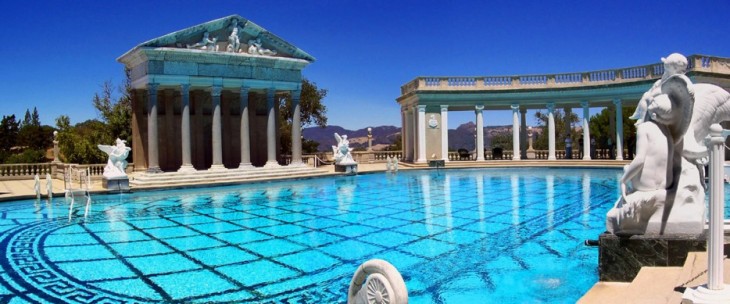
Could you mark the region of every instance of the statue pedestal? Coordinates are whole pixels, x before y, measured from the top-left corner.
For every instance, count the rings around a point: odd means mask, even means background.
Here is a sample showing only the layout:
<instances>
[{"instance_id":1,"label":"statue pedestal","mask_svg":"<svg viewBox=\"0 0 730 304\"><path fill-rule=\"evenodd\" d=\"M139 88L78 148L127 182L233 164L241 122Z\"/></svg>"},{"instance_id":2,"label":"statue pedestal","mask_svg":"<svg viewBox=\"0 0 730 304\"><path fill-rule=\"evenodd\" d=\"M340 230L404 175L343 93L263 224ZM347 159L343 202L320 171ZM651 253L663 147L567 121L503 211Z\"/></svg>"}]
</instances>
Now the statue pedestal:
<instances>
[{"instance_id":1,"label":"statue pedestal","mask_svg":"<svg viewBox=\"0 0 730 304\"><path fill-rule=\"evenodd\" d=\"M340 172L354 175L355 174L357 173L357 164L349 164L341 165L335 164L335 172Z\"/></svg>"},{"instance_id":2,"label":"statue pedestal","mask_svg":"<svg viewBox=\"0 0 730 304\"><path fill-rule=\"evenodd\" d=\"M599 236L599 281L631 282L643 266L683 266L689 251L706 251L707 244L705 235L695 236L652 236L636 235L629 237L621 237L608 233L604 233Z\"/></svg>"},{"instance_id":3,"label":"statue pedestal","mask_svg":"<svg viewBox=\"0 0 730 304\"><path fill-rule=\"evenodd\" d=\"M125 177L110 178L104 177L103 176L102 182L102 186L104 189L113 190L130 190L129 183L129 178L125 176Z\"/></svg>"}]
</instances>

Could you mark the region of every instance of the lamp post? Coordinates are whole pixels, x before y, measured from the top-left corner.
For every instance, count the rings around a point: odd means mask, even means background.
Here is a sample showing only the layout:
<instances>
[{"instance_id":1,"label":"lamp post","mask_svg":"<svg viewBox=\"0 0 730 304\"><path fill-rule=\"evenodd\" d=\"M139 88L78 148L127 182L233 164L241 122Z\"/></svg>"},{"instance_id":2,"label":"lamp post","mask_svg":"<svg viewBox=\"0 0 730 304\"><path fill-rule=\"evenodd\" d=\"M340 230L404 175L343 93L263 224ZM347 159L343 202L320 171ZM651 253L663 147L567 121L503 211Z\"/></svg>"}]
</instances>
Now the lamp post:
<instances>
[{"instance_id":1,"label":"lamp post","mask_svg":"<svg viewBox=\"0 0 730 304\"><path fill-rule=\"evenodd\" d=\"M368 151L372 151L372 136L373 138L372 132L372 128L370 127L367 128L368 136L367 134L368 140Z\"/></svg>"}]
</instances>

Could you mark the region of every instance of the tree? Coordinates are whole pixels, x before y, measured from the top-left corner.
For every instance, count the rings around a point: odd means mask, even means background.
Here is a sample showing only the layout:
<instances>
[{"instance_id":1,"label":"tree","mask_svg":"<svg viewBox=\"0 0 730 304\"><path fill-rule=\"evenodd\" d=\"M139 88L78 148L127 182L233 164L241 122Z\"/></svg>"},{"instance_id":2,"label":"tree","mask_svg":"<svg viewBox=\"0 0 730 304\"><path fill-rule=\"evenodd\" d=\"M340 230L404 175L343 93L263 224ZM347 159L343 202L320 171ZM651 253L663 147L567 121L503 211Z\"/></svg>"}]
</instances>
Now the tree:
<instances>
[{"instance_id":1,"label":"tree","mask_svg":"<svg viewBox=\"0 0 730 304\"><path fill-rule=\"evenodd\" d=\"M52 134L54 130L51 126L42 126L40 120L37 108L34 107L32 114L29 110L26 110L25 118L20 125L17 144L25 149L44 150L48 148L52 145ZM44 162L44 159L39 160Z\"/></svg>"},{"instance_id":2,"label":"tree","mask_svg":"<svg viewBox=\"0 0 730 304\"><path fill-rule=\"evenodd\" d=\"M565 139L569 137L571 138L572 143L579 143L581 133L573 128L572 126L579 122L578 116L573 112L566 118L565 112L557 108L553 113L555 129L555 140L556 150L561 150L565 149ZM549 142L548 117L547 113L543 113L539 111L534 114L537 119L538 128L542 128L543 131L537 135L533 144L533 148L537 150L549 150ZM569 123L570 125L570 133L566 132Z\"/></svg>"},{"instance_id":3,"label":"tree","mask_svg":"<svg viewBox=\"0 0 730 304\"><path fill-rule=\"evenodd\" d=\"M3 116L2 121L0 121L0 163L4 163L6 159L10 156L10 149L16 145L19 131L19 123L16 119L14 114L9 116Z\"/></svg>"},{"instance_id":4,"label":"tree","mask_svg":"<svg viewBox=\"0 0 730 304\"><path fill-rule=\"evenodd\" d=\"M303 127L314 124L323 128L327 126L326 107L321 101L327 96L327 89L319 89L314 82L310 82L308 79L303 79L300 97L300 108L301 126ZM287 96L279 100L280 141L281 151L282 154L291 154L291 130L293 119L293 110L291 96ZM303 147L311 148L312 144L304 140Z\"/></svg>"},{"instance_id":5,"label":"tree","mask_svg":"<svg viewBox=\"0 0 730 304\"><path fill-rule=\"evenodd\" d=\"M92 103L99 113L101 120L107 125L111 138L119 138L126 141L131 145L132 140L131 121L132 116L131 105L131 94L132 92L130 71L125 69L126 79L124 84L118 88L121 95L115 102L112 95L113 89L112 81L107 81L102 84L102 89L101 93L96 93L93 98Z\"/></svg>"},{"instance_id":6,"label":"tree","mask_svg":"<svg viewBox=\"0 0 730 304\"><path fill-rule=\"evenodd\" d=\"M491 138L491 147L494 148L501 148L507 150L512 150L513 146L513 136L511 132L509 133L502 132L494 134L493 134Z\"/></svg>"},{"instance_id":7,"label":"tree","mask_svg":"<svg viewBox=\"0 0 730 304\"><path fill-rule=\"evenodd\" d=\"M597 148L608 148L608 139L611 138L612 143L615 143L615 128L610 127L615 125L615 117L613 117L614 109L604 108L601 112L595 115L590 118L590 134L592 139L595 139ZM624 143L626 143L623 148L629 148L634 145L636 130L634 125L635 121L628 118L633 114L634 110L635 109L622 107L623 121Z\"/></svg>"},{"instance_id":8,"label":"tree","mask_svg":"<svg viewBox=\"0 0 730 304\"><path fill-rule=\"evenodd\" d=\"M401 151L403 150L402 141L402 134L398 133L394 137L391 144L386 147L385 147L384 151Z\"/></svg>"},{"instance_id":9,"label":"tree","mask_svg":"<svg viewBox=\"0 0 730 304\"><path fill-rule=\"evenodd\" d=\"M68 116L62 115L56 119L56 123L59 130L58 138L62 161L70 163L88 164L93 163L101 163L106 162L107 154L98 149L97 145L103 143L111 143L113 140L104 123L97 120L90 120L71 126Z\"/></svg>"}]
</instances>

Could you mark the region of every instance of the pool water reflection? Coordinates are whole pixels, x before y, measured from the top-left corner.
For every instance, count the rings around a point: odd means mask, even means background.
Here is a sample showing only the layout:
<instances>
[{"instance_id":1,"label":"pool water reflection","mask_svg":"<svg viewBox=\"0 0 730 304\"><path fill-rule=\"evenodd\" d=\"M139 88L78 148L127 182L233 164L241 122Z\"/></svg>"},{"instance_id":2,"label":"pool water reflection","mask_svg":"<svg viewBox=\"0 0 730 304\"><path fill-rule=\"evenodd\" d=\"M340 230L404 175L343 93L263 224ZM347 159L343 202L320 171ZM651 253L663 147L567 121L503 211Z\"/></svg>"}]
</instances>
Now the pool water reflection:
<instances>
[{"instance_id":1,"label":"pool water reflection","mask_svg":"<svg viewBox=\"0 0 730 304\"><path fill-rule=\"evenodd\" d=\"M388 260L403 273L412 303L574 302L597 281L597 249L583 246L583 240L596 238L604 229L605 214L618 196L619 169L509 169L402 171L396 174L384 173L209 188L160 191L94 197L89 217L77 216L69 222L62 197L49 202L20 201L0 204L0 242L3 249L0 296L5 300L88 302L94 301L123 302L193 301L197 302L256 301L269 302L344 303L350 278L359 264L374 257Z\"/></svg>"}]
</instances>

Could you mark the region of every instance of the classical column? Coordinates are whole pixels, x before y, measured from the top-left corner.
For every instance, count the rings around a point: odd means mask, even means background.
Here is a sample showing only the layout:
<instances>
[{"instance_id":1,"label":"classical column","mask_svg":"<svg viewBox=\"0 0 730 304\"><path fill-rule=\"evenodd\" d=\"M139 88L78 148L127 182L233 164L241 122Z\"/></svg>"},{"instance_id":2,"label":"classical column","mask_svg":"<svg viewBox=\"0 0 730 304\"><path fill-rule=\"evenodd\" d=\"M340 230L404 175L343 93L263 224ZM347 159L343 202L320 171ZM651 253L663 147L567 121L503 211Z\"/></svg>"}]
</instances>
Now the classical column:
<instances>
[{"instance_id":1,"label":"classical column","mask_svg":"<svg viewBox=\"0 0 730 304\"><path fill-rule=\"evenodd\" d=\"M241 154L241 161L239 165L239 169L249 168L253 167L250 161L250 145L249 122L249 111L248 107L249 103L249 88L242 86L240 89L240 132Z\"/></svg>"},{"instance_id":2,"label":"classical column","mask_svg":"<svg viewBox=\"0 0 730 304\"><path fill-rule=\"evenodd\" d=\"M520 153L520 158L518 159L527 159L527 150L526 137L527 133L526 124L526 108L521 106L520 111L520 119L521 117L520 124L519 145L518 145ZM513 159L515 158L513 155Z\"/></svg>"},{"instance_id":3,"label":"classical column","mask_svg":"<svg viewBox=\"0 0 730 304\"><path fill-rule=\"evenodd\" d=\"M484 137L483 133L484 129L483 117L483 113L484 105L475 105L476 123L476 129L477 127L476 133L477 139L476 148L477 156L476 161L484 161Z\"/></svg>"},{"instance_id":4,"label":"classical column","mask_svg":"<svg viewBox=\"0 0 730 304\"><path fill-rule=\"evenodd\" d=\"M616 108L616 144L615 142L616 148L616 160L623 160L623 128L622 99L614 99L613 102Z\"/></svg>"},{"instance_id":5,"label":"classical column","mask_svg":"<svg viewBox=\"0 0 730 304\"><path fill-rule=\"evenodd\" d=\"M158 144L157 108L157 92L158 84L154 83L150 83L148 86L148 119L147 123L148 141L148 164L147 173L157 173L161 172L159 165Z\"/></svg>"},{"instance_id":6,"label":"classical column","mask_svg":"<svg viewBox=\"0 0 730 304\"><path fill-rule=\"evenodd\" d=\"M448 105L441 105L440 110L441 108L441 146L442 159L445 163L449 161L448 153Z\"/></svg>"},{"instance_id":7,"label":"classical column","mask_svg":"<svg viewBox=\"0 0 730 304\"><path fill-rule=\"evenodd\" d=\"M556 135L555 131L554 110L554 102L549 102L547 105L548 114L549 148L548 160L556 160L555 143L555 139Z\"/></svg>"},{"instance_id":8,"label":"classical column","mask_svg":"<svg viewBox=\"0 0 730 304\"><path fill-rule=\"evenodd\" d=\"M564 107L565 126L566 130L565 149L566 152L565 159L572 159L572 154L573 148L571 134L572 136L572 125L570 119L571 114L572 116L572 110L569 106L565 106L567 107Z\"/></svg>"},{"instance_id":9,"label":"classical column","mask_svg":"<svg viewBox=\"0 0 730 304\"><path fill-rule=\"evenodd\" d=\"M293 110L292 131L291 129L292 139L292 157L290 165L297 166L302 166L302 149L301 126L301 116L300 97L301 91L297 90L291 92L292 106Z\"/></svg>"},{"instance_id":10,"label":"classical column","mask_svg":"<svg viewBox=\"0 0 730 304\"><path fill-rule=\"evenodd\" d=\"M264 167L280 167L276 159L276 132L275 111L274 107L275 91L273 88L267 89L267 111L268 115L267 122L267 161Z\"/></svg>"},{"instance_id":11,"label":"classical column","mask_svg":"<svg viewBox=\"0 0 730 304\"><path fill-rule=\"evenodd\" d=\"M220 96L221 95L222 87L218 86L213 86L211 89L212 104L213 108L212 127L212 163L211 170L220 170L225 169L222 163L222 134Z\"/></svg>"},{"instance_id":12,"label":"classical column","mask_svg":"<svg viewBox=\"0 0 730 304\"><path fill-rule=\"evenodd\" d=\"M402 123L401 140L402 146L403 160L407 160L409 159L408 155L410 147L410 143L408 139L410 135L409 124L407 109L401 106L401 115Z\"/></svg>"},{"instance_id":13,"label":"classical column","mask_svg":"<svg viewBox=\"0 0 730 304\"><path fill-rule=\"evenodd\" d=\"M417 163L426 163L426 151L425 134L425 130L426 126L425 119L426 105L419 105L418 108L418 156Z\"/></svg>"},{"instance_id":14,"label":"classical column","mask_svg":"<svg viewBox=\"0 0 730 304\"><path fill-rule=\"evenodd\" d=\"M519 108L519 104L511 104L511 108L513 112L513 125L512 129L513 133L513 160L521 160L520 156L517 152L520 151L520 138L519 131L520 127L519 116L518 112L520 107Z\"/></svg>"},{"instance_id":15,"label":"classical column","mask_svg":"<svg viewBox=\"0 0 730 304\"><path fill-rule=\"evenodd\" d=\"M588 101L581 101L581 105L583 110L582 126L583 132L583 160L591 160L590 151L590 142L589 119L589 105Z\"/></svg>"},{"instance_id":16,"label":"classical column","mask_svg":"<svg viewBox=\"0 0 730 304\"><path fill-rule=\"evenodd\" d=\"M417 113L417 109L415 106L411 111L411 120L412 140L412 148L411 159L414 164L417 160L418 146L418 138L419 132L417 131L418 129L417 119L418 117Z\"/></svg>"},{"instance_id":17,"label":"classical column","mask_svg":"<svg viewBox=\"0 0 730 304\"><path fill-rule=\"evenodd\" d=\"M188 172L195 171L191 161L191 144L190 121L190 115L189 94L190 84L183 84L180 86L181 92L182 109L181 122L181 132L182 154L182 164L178 171L179 172Z\"/></svg>"}]
</instances>

